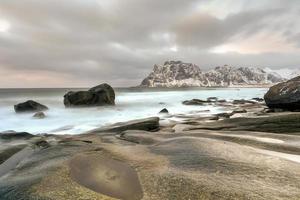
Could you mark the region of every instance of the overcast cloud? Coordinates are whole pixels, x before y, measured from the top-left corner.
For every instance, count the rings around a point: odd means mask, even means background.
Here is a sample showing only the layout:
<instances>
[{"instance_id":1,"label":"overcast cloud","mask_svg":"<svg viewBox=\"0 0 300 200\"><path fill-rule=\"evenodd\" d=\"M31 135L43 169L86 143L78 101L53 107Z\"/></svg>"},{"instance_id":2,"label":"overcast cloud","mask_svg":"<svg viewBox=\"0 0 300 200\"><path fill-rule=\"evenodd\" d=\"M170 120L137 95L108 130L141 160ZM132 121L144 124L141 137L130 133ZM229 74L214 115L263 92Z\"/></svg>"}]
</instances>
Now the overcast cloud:
<instances>
[{"instance_id":1,"label":"overcast cloud","mask_svg":"<svg viewBox=\"0 0 300 200\"><path fill-rule=\"evenodd\" d=\"M0 0L0 87L79 87L92 86L106 81L114 86L136 86L150 72L155 63L162 63L166 60L181 60L195 63L205 70L220 65L267 67L275 69L282 68L300 68L300 4L299 0L159 0Z\"/></svg>"}]
</instances>

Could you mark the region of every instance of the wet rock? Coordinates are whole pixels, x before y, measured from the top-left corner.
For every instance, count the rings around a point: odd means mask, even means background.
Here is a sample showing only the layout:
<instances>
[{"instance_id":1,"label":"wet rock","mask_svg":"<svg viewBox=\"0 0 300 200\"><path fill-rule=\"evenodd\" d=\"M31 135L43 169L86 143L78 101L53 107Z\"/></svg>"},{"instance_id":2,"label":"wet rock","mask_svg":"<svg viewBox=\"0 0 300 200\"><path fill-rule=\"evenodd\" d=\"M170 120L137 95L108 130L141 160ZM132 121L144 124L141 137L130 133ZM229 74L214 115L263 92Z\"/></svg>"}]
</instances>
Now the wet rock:
<instances>
[{"instance_id":1,"label":"wet rock","mask_svg":"<svg viewBox=\"0 0 300 200\"><path fill-rule=\"evenodd\" d=\"M151 131L155 131L159 129L159 118L157 117L151 117L149 118L141 119L124 122L117 123L106 127L100 128L95 129L87 132L89 134L95 133L112 132L122 132L128 130L138 130Z\"/></svg>"},{"instance_id":2,"label":"wet rock","mask_svg":"<svg viewBox=\"0 0 300 200\"><path fill-rule=\"evenodd\" d=\"M235 100L231 103L236 104L255 104L256 102L249 100L242 99L240 100Z\"/></svg>"},{"instance_id":3,"label":"wet rock","mask_svg":"<svg viewBox=\"0 0 300 200\"><path fill-rule=\"evenodd\" d=\"M33 117L34 118L38 119L42 119L46 117L45 113L43 112L38 112L34 114Z\"/></svg>"},{"instance_id":4,"label":"wet rock","mask_svg":"<svg viewBox=\"0 0 300 200\"><path fill-rule=\"evenodd\" d=\"M257 98L252 98L252 100L254 100L258 102L263 102L265 100L262 98L255 97Z\"/></svg>"},{"instance_id":5,"label":"wet rock","mask_svg":"<svg viewBox=\"0 0 300 200\"><path fill-rule=\"evenodd\" d=\"M48 107L32 100L28 100L28 101L14 105L14 109L16 113L27 112L34 112L43 111L48 109Z\"/></svg>"},{"instance_id":6,"label":"wet rock","mask_svg":"<svg viewBox=\"0 0 300 200\"><path fill-rule=\"evenodd\" d=\"M232 112L232 116L233 114L242 113L247 113L247 110L245 109L237 109L233 111Z\"/></svg>"},{"instance_id":7,"label":"wet rock","mask_svg":"<svg viewBox=\"0 0 300 200\"><path fill-rule=\"evenodd\" d=\"M216 97L211 97L207 98L207 101L210 102L217 102L218 100L218 98Z\"/></svg>"},{"instance_id":8,"label":"wet rock","mask_svg":"<svg viewBox=\"0 0 300 200\"><path fill-rule=\"evenodd\" d=\"M281 114L277 116L259 117L244 117L225 119L221 121L213 122L201 125L196 129L218 130L235 131L248 131L267 132L283 134L287 134L288 133L292 134L299 135L300 131L300 114Z\"/></svg>"},{"instance_id":9,"label":"wet rock","mask_svg":"<svg viewBox=\"0 0 300 200\"><path fill-rule=\"evenodd\" d=\"M297 77L292 79L286 82L283 82L278 84L271 87L264 97L266 103L268 107L272 109L277 108L292 111L296 111L300 110L300 76Z\"/></svg>"},{"instance_id":10,"label":"wet rock","mask_svg":"<svg viewBox=\"0 0 300 200\"><path fill-rule=\"evenodd\" d=\"M168 114L170 112L165 108L163 109L158 113L161 114Z\"/></svg>"},{"instance_id":11,"label":"wet rock","mask_svg":"<svg viewBox=\"0 0 300 200\"><path fill-rule=\"evenodd\" d=\"M234 114L230 113L220 113L216 114L216 116L218 119L221 118L229 118Z\"/></svg>"},{"instance_id":12,"label":"wet rock","mask_svg":"<svg viewBox=\"0 0 300 200\"><path fill-rule=\"evenodd\" d=\"M7 131L3 131L5 132L1 132L0 135L0 139L6 139L4 140L13 139L29 139L33 137L35 137L35 136L27 132L23 132Z\"/></svg>"},{"instance_id":13,"label":"wet rock","mask_svg":"<svg viewBox=\"0 0 300 200\"><path fill-rule=\"evenodd\" d=\"M79 91L75 92L71 91L64 95L64 104L66 107L85 106L97 106L110 105L114 105L115 103L115 93L112 87L105 83L100 85L99 85L90 89L87 91Z\"/></svg>"},{"instance_id":14,"label":"wet rock","mask_svg":"<svg viewBox=\"0 0 300 200\"><path fill-rule=\"evenodd\" d=\"M204 103L209 103L207 101L198 99L191 99L193 100L188 100L181 102L185 105L204 105Z\"/></svg>"}]
</instances>

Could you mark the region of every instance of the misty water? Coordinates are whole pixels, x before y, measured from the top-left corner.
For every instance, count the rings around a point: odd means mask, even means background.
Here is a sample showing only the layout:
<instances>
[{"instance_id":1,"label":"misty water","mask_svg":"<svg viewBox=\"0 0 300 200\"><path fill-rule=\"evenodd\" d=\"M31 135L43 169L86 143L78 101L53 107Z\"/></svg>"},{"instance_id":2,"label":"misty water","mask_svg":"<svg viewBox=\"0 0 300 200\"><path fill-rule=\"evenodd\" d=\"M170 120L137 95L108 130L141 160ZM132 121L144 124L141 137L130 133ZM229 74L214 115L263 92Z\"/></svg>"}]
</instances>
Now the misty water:
<instances>
[{"instance_id":1,"label":"misty water","mask_svg":"<svg viewBox=\"0 0 300 200\"><path fill-rule=\"evenodd\" d=\"M71 89L0 89L0 132L8 130L25 131L36 134L41 133L70 134L77 134L98 127L124 121L153 116L158 116L158 112L163 108L167 108L171 114L187 114L199 112L199 114L204 116L208 114L222 112L222 108L211 105L205 106L187 106L182 104L182 101L195 98L204 99L211 97L217 97L221 99L231 100L236 99L250 99L256 97L262 97L267 89L263 88L240 88L196 89L178 89L174 90L168 89L149 89L123 88L121 89L116 89L116 106L93 107L87 108L65 108L63 102L63 95ZM36 119L32 118L33 113L16 114L12 105L25 101L31 99L50 107L45 113L47 117L43 119ZM69 130L56 130L64 127Z\"/></svg>"}]
</instances>

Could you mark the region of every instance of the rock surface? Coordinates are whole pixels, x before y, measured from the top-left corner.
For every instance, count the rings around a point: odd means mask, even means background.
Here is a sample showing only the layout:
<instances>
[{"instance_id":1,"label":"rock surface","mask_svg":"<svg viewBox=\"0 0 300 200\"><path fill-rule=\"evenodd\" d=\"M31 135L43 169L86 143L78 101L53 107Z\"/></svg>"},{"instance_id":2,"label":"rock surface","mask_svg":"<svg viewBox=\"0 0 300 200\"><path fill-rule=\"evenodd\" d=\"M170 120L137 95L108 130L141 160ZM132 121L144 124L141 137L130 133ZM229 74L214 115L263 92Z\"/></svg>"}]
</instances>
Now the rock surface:
<instances>
[{"instance_id":1,"label":"rock surface","mask_svg":"<svg viewBox=\"0 0 300 200\"><path fill-rule=\"evenodd\" d=\"M190 63L186 63L179 61L168 61L161 65L154 65L153 71L142 82L140 86L143 87L189 87L194 86L198 87L202 86L209 87L215 86L220 87L218 86L226 87L230 86L253 85L261 85L277 83L286 80L279 75L275 73L268 73L263 70L259 68L243 67L237 68L226 65L221 67L216 67L215 69L205 72L200 69L197 65Z\"/></svg>"},{"instance_id":2,"label":"rock surface","mask_svg":"<svg viewBox=\"0 0 300 200\"><path fill-rule=\"evenodd\" d=\"M136 130L127 130L118 135L108 133L71 135L50 135L15 141L0 139L0 195L1 199L17 200L21 199L32 200L62 200L85 199L110 200L115 199L136 200L140 199L147 200L170 199L174 200L189 199L201 200L212 199L224 200L231 199L253 199L258 200L281 199L300 199L300 138L296 133L300 129L299 125L300 113L289 114L285 113L266 114L262 117L250 118L227 119L216 122L208 122L198 116L192 118L188 117L182 120L192 120L198 124L187 124L173 123L155 132ZM173 126L183 126L176 132L172 131ZM292 129L296 132L286 132ZM247 113L253 112L250 108ZM236 104L230 108L236 108ZM215 128L210 130L206 127Z\"/></svg>"},{"instance_id":3,"label":"rock surface","mask_svg":"<svg viewBox=\"0 0 300 200\"><path fill-rule=\"evenodd\" d=\"M153 131L158 130L159 126L159 118L157 117L151 117L149 118L141 119L124 122L116 123L109 126L95 129L88 132L86 132L90 134L93 133L112 132L120 132L128 130L136 130Z\"/></svg>"},{"instance_id":4,"label":"rock surface","mask_svg":"<svg viewBox=\"0 0 300 200\"><path fill-rule=\"evenodd\" d=\"M64 95L64 104L66 107L87 106L96 106L111 105L115 105L115 93L112 87L105 83L100 85L99 85L90 89L87 91L71 91Z\"/></svg>"},{"instance_id":5,"label":"rock surface","mask_svg":"<svg viewBox=\"0 0 300 200\"><path fill-rule=\"evenodd\" d=\"M276 108L293 111L298 110L300 110L300 76L297 77L292 79L288 81L280 83L271 87L264 97L266 103L269 108Z\"/></svg>"},{"instance_id":6,"label":"rock surface","mask_svg":"<svg viewBox=\"0 0 300 200\"><path fill-rule=\"evenodd\" d=\"M28 100L28 101L14 105L14 109L16 113L27 112L34 112L43 111L48 109L48 107L32 100Z\"/></svg>"}]
</instances>

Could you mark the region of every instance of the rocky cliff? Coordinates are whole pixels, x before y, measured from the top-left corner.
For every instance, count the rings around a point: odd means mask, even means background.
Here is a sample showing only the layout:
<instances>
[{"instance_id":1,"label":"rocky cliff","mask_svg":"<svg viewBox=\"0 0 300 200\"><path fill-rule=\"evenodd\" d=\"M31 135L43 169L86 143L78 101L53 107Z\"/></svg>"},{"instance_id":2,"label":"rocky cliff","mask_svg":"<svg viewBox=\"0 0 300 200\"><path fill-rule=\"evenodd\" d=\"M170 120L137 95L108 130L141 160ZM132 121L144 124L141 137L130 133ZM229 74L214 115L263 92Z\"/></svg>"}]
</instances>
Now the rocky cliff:
<instances>
[{"instance_id":1,"label":"rocky cliff","mask_svg":"<svg viewBox=\"0 0 300 200\"><path fill-rule=\"evenodd\" d=\"M259 68L246 67L242 67L238 68L226 65L214 69L209 71L202 71L197 65L190 63L185 63L181 61L167 61L162 65L154 65L153 71L143 80L140 86L145 87L195 87L199 86L210 87L216 86L217 87L239 86L254 85L261 85L277 83L286 80L278 74L274 73L269 73Z\"/></svg>"}]
</instances>

